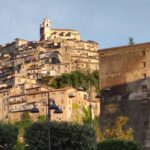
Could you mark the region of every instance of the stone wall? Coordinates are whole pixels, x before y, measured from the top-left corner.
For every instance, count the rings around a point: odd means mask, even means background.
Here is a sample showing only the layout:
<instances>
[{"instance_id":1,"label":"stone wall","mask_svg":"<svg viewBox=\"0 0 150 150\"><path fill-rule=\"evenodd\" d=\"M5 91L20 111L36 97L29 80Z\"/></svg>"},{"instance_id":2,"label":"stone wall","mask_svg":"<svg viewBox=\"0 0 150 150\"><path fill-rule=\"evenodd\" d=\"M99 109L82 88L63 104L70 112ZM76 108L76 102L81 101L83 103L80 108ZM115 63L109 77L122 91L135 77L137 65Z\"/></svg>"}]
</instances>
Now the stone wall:
<instances>
[{"instance_id":1,"label":"stone wall","mask_svg":"<svg viewBox=\"0 0 150 150\"><path fill-rule=\"evenodd\" d=\"M134 135L135 139L141 143L145 149L150 149L150 141L149 143L150 134L149 130L150 128L150 108L149 110L150 104L150 64L150 43L142 43L144 44L139 44L123 46L119 47L104 49L100 50L99 54L100 64L100 84L102 96L101 107L101 125L102 131L109 123L114 121L116 117L121 116L126 116L130 119L127 127L132 127L134 130Z\"/></svg>"}]
</instances>

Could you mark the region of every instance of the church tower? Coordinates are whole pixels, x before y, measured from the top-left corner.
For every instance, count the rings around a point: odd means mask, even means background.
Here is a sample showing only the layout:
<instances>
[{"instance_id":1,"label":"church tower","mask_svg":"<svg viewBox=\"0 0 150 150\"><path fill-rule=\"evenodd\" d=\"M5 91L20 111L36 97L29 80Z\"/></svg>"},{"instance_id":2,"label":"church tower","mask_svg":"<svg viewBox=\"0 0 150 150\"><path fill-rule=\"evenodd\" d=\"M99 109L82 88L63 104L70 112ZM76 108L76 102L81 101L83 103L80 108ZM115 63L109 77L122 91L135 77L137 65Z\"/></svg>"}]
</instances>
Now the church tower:
<instances>
[{"instance_id":1,"label":"church tower","mask_svg":"<svg viewBox=\"0 0 150 150\"><path fill-rule=\"evenodd\" d=\"M40 26L40 41L44 40L48 40L49 36L50 38L50 33L51 25L50 20L47 18L46 17L43 21L43 22Z\"/></svg>"}]
</instances>

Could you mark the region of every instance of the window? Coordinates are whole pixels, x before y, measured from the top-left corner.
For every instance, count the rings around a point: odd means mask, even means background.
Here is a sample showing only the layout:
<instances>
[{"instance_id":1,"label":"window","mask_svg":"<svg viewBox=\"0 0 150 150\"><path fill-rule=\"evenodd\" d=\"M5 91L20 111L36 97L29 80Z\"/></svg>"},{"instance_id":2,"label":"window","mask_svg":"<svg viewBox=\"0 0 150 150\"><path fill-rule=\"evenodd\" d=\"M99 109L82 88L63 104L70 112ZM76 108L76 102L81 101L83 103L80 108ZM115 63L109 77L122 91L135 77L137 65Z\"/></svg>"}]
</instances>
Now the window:
<instances>
[{"instance_id":1,"label":"window","mask_svg":"<svg viewBox=\"0 0 150 150\"><path fill-rule=\"evenodd\" d=\"M144 79L146 79L146 73L142 73L142 74L141 78Z\"/></svg>"},{"instance_id":2,"label":"window","mask_svg":"<svg viewBox=\"0 0 150 150\"><path fill-rule=\"evenodd\" d=\"M84 94L84 100L87 100L87 94Z\"/></svg>"},{"instance_id":3,"label":"window","mask_svg":"<svg viewBox=\"0 0 150 150\"><path fill-rule=\"evenodd\" d=\"M143 56L145 56L145 51L142 51L141 54Z\"/></svg>"},{"instance_id":4,"label":"window","mask_svg":"<svg viewBox=\"0 0 150 150\"><path fill-rule=\"evenodd\" d=\"M148 121L144 121L144 127L147 128L148 128L149 124L149 121L147 120Z\"/></svg>"},{"instance_id":5,"label":"window","mask_svg":"<svg viewBox=\"0 0 150 150\"><path fill-rule=\"evenodd\" d=\"M63 36L64 36L64 32L62 32L58 35Z\"/></svg>"},{"instance_id":6,"label":"window","mask_svg":"<svg viewBox=\"0 0 150 150\"><path fill-rule=\"evenodd\" d=\"M63 100L62 98L61 101L62 105L64 101Z\"/></svg>"},{"instance_id":7,"label":"window","mask_svg":"<svg viewBox=\"0 0 150 150\"><path fill-rule=\"evenodd\" d=\"M141 62L141 67L144 68L146 67L146 62Z\"/></svg>"},{"instance_id":8,"label":"window","mask_svg":"<svg viewBox=\"0 0 150 150\"><path fill-rule=\"evenodd\" d=\"M142 91L146 91L147 89L147 85L142 85Z\"/></svg>"},{"instance_id":9,"label":"window","mask_svg":"<svg viewBox=\"0 0 150 150\"><path fill-rule=\"evenodd\" d=\"M65 35L67 36L71 36L71 33L69 32Z\"/></svg>"},{"instance_id":10,"label":"window","mask_svg":"<svg viewBox=\"0 0 150 150\"><path fill-rule=\"evenodd\" d=\"M51 58L51 62L52 64L56 64L57 63L57 59L55 58Z\"/></svg>"}]
</instances>

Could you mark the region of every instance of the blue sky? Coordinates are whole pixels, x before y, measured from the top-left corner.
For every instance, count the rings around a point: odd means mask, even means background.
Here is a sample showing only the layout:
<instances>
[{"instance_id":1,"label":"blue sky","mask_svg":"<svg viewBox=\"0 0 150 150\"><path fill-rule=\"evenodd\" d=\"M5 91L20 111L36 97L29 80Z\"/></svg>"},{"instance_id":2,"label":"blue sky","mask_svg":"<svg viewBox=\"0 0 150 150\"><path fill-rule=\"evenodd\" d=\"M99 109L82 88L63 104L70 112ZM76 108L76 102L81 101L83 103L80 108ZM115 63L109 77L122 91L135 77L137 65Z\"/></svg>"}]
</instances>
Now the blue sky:
<instances>
[{"instance_id":1,"label":"blue sky","mask_svg":"<svg viewBox=\"0 0 150 150\"><path fill-rule=\"evenodd\" d=\"M84 40L93 40L99 43L100 47L103 48L129 44L128 43L128 37L130 36L134 37L135 42L138 43L146 42L150 41L150 21L149 17L150 11L150 0L0 0L0 44L4 44L12 41L16 38L22 38L28 40L39 40L39 26L43 19L47 16L51 20L53 28L59 28L74 29L79 30L81 34L81 38Z\"/></svg>"}]
</instances>

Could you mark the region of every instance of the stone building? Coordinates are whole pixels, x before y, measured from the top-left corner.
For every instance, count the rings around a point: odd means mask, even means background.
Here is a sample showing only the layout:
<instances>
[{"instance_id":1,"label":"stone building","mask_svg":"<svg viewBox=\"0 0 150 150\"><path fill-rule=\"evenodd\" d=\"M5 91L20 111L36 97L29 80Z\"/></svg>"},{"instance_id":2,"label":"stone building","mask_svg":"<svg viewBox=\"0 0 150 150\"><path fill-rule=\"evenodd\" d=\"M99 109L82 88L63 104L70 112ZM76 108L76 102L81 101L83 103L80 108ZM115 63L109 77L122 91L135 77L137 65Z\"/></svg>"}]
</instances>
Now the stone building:
<instances>
[{"instance_id":1,"label":"stone building","mask_svg":"<svg viewBox=\"0 0 150 150\"><path fill-rule=\"evenodd\" d=\"M68 40L80 40L80 35L79 31L66 29L52 29L51 27L51 23L49 19L47 18L46 17L43 21L43 22L40 26L40 38L41 42L43 39L44 41L47 40L53 40L57 38L62 38Z\"/></svg>"},{"instance_id":2,"label":"stone building","mask_svg":"<svg viewBox=\"0 0 150 150\"><path fill-rule=\"evenodd\" d=\"M78 104L79 106L80 111L82 111L82 107L88 108L90 104L91 105L92 117L99 116L100 110L100 103L99 99L94 99L96 98L89 99L87 93L87 92L82 91L78 91L72 88L71 88L55 89L47 90L43 88L43 89L39 87L32 87L34 88L30 88L26 89L26 93L18 95L17 94L9 96L9 110L7 116L8 114L8 120L12 122L19 121L23 119L23 116L24 112L29 112L29 114L33 120L37 120L39 116L45 116L47 112L48 95L49 92L49 94L51 99L55 100L55 103L62 109L63 113L61 114L55 114L53 110L51 113L52 113L51 119L57 121L67 121L72 122L75 114L73 113L78 113L80 112L75 112L74 108L74 104ZM34 105L39 109L39 113L37 114L31 114L29 110L33 108L35 106Z\"/></svg>"},{"instance_id":3,"label":"stone building","mask_svg":"<svg viewBox=\"0 0 150 150\"><path fill-rule=\"evenodd\" d=\"M39 79L43 78L45 76L58 76L64 73L69 73L76 70L89 71L99 70L98 52L99 46L96 42L92 41L84 41L80 40L80 33L77 31L65 29L52 29L51 26L50 20L46 18L43 22L40 27L40 41L28 41L21 39L16 39L14 42L3 45L0 46L0 84L6 83L9 87L15 85L17 80L14 78L20 78L20 82L23 83L27 81L28 79L35 83Z\"/></svg>"},{"instance_id":4,"label":"stone building","mask_svg":"<svg viewBox=\"0 0 150 150\"><path fill-rule=\"evenodd\" d=\"M2 89L4 90L0 90L0 120L3 121L1 120L6 120L7 122L8 118L9 104L7 103L9 103L10 89Z\"/></svg>"},{"instance_id":5,"label":"stone building","mask_svg":"<svg viewBox=\"0 0 150 150\"><path fill-rule=\"evenodd\" d=\"M99 50L100 68L100 86L102 95L101 108L101 125L102 129L110 122L118 116L121 115L129 117L129 126L135 130L135 138L142 143L144 148L150 148L150 144L149 140L150 134L149 135L150 125L150 113L149 109L150 83L150 43L141 43L143 44L138 44L108 48Z\"/></svg>"}]
</instances>

